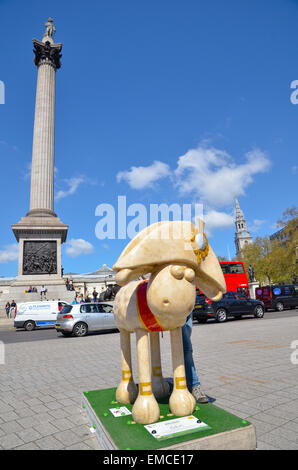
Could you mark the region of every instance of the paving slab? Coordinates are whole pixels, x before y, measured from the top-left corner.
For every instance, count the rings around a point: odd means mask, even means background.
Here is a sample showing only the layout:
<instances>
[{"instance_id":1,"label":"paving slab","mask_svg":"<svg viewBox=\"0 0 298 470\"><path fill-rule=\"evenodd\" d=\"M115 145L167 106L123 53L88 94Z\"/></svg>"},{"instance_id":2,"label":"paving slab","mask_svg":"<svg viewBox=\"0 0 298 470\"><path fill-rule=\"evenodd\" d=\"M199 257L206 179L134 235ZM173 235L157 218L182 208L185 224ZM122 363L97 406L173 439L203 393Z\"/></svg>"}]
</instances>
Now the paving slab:
<instances>
[{"instance_id":1,"label":"paving slab","mask_svg":"<svg viewBox=\"0 0 298 470\"><path fill-rule=\"evenodd\" d=\"M11 335L6 347L6 363L0 366L0 448L78 448L98 448L85 416L81 413L80 404L81 394L86 390L115 387L120 379L120 350L118 333L96 334L81 338L65 338L41 331L34 332L34 340L27 340L24 332L15 333L4 320L0 325L0 339ZM296 441L298 420L298 366L291 363L291 343L298 338L298 315L264 320L245 319L240 322L230 321L224 324L209 323L202 325L194 323L192 338L196 368L203 388L214 404L255 424L258 448L293 449L298 445ZM169 336L167 331L161 340L162 364L165 377L172 377L171 355ZM68 430L78 436L79 443L64 443L54 437ZM33 430L41 435L40 439L24 442L21 436L26 439L23 430ZM138 380L136 361L133 360L133 374ZM136 355L135 339L132 339L133 359Z\"/></svg>"}]
</instances>

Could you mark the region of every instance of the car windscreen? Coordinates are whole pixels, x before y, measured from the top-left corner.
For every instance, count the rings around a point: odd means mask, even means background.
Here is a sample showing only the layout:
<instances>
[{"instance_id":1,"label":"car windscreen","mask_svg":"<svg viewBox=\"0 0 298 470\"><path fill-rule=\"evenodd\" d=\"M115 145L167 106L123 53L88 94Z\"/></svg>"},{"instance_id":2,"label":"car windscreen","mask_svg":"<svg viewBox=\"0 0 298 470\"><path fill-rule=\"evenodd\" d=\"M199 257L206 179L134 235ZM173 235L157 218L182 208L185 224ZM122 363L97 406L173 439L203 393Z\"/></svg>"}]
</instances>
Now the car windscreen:
<instances>
[{"instance_id":1,"label":"car windscreen","mask_svg":"<svg viewBox=\"0 0 298 470\"><path fill-rule=\"evenodd\" d=\"M107 304L102 304L104 305L101 305L102 312L103 311L107 313L111 313L113 312L113 308L112 306Z\"/></svg>"},{"instance_id":2,"label":"car windscreen","mask_svg":"<svg viewBox=\"0 0 298 470\"><path fill-rule=\"evenodd\" d=\"M69 313L72 309L72 305L65 305L59 313L61 314L65 314Z\"/></svg>"}]
</instances>

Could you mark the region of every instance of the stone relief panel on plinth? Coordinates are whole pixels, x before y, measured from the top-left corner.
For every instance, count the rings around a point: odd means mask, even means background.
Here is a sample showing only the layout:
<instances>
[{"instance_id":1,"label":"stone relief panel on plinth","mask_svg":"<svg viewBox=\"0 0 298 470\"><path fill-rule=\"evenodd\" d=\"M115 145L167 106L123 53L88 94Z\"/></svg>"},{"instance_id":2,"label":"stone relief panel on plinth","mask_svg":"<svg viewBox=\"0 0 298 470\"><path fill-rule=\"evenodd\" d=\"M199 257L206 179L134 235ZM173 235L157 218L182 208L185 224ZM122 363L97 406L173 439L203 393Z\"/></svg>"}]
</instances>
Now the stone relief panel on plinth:
<instances>
[{"instance_id":1,"label":"stone relief panel on plinth","mask_svg":"<svg viewBox=\"0 0 298 470\"><path fill-rule=\"evenodd\" d=\"M23 260L23 275L49 274L57 274L57 241L24 241Z\"/></svg>"}]
</instances>

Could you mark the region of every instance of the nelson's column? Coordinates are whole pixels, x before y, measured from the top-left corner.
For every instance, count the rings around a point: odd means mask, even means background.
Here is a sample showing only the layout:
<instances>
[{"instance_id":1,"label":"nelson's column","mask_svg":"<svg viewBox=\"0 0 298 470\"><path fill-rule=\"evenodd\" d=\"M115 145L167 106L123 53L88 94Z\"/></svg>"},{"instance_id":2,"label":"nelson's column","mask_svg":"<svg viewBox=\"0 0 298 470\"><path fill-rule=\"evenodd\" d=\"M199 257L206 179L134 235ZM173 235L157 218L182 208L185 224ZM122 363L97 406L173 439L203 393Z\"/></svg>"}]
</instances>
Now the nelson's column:
<instances>
[{"instance_id":1,"label":"nelson's column","mask_svg":"<svg viewBox=\"0 0 298 470\"><path fill-rule=\"evenodd\" d=\"M37 80L31 173L30 210L17 224L12 225L12 229L19 244L18 276L10 290L10 295L24 293L24 289L32 285L39 287L45 285L48 289L51 296L61 294L65 291L64 282L61 276L61 244L66 241L68 226L62 223L55 213L53 204L54 188L54 141L55 119L55 82L56 70L61 67L61 57L62 43L54 43L53 36L55 29L52 18L45 23L46 29L41 41L33 39L35 57L34 62L38 69Z\"/></svg>"}]
</instances>

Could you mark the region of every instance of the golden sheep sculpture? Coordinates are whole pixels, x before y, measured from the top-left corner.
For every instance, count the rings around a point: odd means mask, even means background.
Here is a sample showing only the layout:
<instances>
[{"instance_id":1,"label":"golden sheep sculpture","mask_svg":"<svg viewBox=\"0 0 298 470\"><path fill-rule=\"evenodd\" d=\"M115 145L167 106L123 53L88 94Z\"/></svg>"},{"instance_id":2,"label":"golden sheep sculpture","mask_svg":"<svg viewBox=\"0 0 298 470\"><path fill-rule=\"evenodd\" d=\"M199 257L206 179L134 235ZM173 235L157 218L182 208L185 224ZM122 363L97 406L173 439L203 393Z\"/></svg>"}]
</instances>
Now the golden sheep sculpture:
<instances>
[{"instance_id":1,"label":"golden sheep sculpture","mask_svg":"<svg viewBox=\"0 0 298 470\"><path fill-rule=\"evenodd\" d=\"M170 330L173 371L173 391L169 400L170 411L177 416L184 416L192 413L195 406L195 399L187 389L185 371L181 328L194 307L197 287L212 300L219 300L226 289L224 277L218 261L203 231L203 223L199 219L199 229L187 221L171 221L155 223L141 231L126 247L113 267L116 272L116 282L122 287L115 297L114 308L115 321L120 333L122 379L117 389L116 400L122 404L134 403L132 413L135 423L149 424L159 420L160 412L157 399L167 396L169 392L169 385L162 377L159 332ZM133 378L132 371L130 333L136 332L139 386L138 390ZM140 281L140 277L150 273L149 279ZM150 336L151 366L149 349L148 332Z\"/></svg>"}]
</instances>

